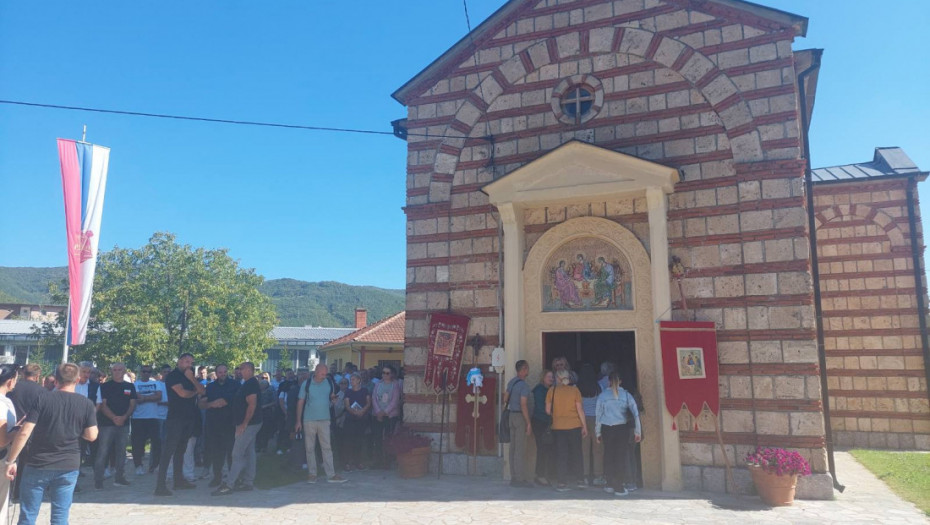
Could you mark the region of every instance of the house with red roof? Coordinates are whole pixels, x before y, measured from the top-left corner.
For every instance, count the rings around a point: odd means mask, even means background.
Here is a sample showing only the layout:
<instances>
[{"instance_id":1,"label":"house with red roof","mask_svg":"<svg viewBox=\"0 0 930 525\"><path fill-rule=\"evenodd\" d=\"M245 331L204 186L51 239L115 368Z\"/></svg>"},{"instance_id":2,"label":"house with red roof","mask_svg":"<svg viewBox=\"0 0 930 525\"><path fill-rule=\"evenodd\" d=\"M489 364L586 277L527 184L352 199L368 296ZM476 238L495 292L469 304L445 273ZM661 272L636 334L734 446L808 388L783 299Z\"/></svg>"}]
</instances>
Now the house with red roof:
<instances>
[{"instance_id":1,"label":"house with red roof","mask_svg":"<svg viewBox=\"0 0 930 525\"><path fill-rule=\"evenodd\" d=\"M367 311L363 309L356 309L356 330L332 341L319 348L321 362L328 364L331 369L342 370L346 363L352 363L362 368L379 367L389 365L400 368L403 360L405 327L405 311L400 312L370 325L367 324Z\"/></svg>"}]
</instances>

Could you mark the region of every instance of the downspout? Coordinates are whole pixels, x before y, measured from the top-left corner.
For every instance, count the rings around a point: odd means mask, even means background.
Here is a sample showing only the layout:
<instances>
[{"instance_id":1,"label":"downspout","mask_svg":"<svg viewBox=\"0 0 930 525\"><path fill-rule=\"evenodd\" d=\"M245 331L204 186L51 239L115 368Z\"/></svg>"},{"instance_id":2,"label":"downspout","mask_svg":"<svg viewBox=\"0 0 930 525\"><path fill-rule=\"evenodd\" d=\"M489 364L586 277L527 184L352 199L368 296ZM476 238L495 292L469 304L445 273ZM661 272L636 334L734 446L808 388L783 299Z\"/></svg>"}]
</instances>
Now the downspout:
<instances>
[{"instance_id":1,"label":"downspout","mask_svg":"<svg viewBox=\"0 0 930 525\"><path fill-rule=\"evenodd\" d=\"M812 170L811 165L807 101L805 80L808 75L819 68L821 61L821 52L814 52L811 65L798 75L798 83L800 118L800 124L803 128L803 143L805 162L805 177L810 246L810 253L816 325L817 348L821 389L828 468L833 480L833 487L841 493L846 489L837 479L831 423L828 387L822 302L820 286L819 259L817 252L817 238L814 203Z\"/></svg>"},{"instance_id":2,"label":"downspout","mask_svg":"<svg viewBox=\"0 0 930 525\"><path fill-rule=\"evenodd\" d=\"M925 290L923 284L923 268L921 262L921 248L918 243L916 208L914 195L917 190L917 181L916 176L911 176L909 180L906 196L907 201L910 235L910 240L912 251L918 319L921 337L921 343L924 362L924 368L927 385L930 385L930 344L928 340L927 323L927 313L925 301ZM930 386L927 389L930 398Z\"/></svg>"}]
</instances>

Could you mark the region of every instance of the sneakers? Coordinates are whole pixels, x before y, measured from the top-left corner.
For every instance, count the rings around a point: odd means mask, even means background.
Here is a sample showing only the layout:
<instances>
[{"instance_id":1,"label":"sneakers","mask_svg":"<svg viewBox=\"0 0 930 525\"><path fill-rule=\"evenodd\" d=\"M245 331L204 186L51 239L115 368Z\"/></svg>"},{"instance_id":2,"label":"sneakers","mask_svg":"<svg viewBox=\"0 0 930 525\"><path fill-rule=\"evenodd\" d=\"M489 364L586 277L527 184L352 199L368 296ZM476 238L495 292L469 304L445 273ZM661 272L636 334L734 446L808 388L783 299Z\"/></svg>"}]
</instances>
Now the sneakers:
<instances>
[{"instance_id":1,"label":"sneakers","mask_svg":"<svg viewBox=\"0 0 930 525\"><path fill-rule=\"evenodd\" d=\"M625 484L624 487L627 492L633 492L637 490L638 490L638 486L635 484Z\"/></svg>"},{"instance_id":2,"label":"sneakers","mask_svg":"<svg viewBox=\"0 0 930 525\"><path fill-rule=\"evenodd\" d=\"M254 487L251 485L241 484L237 484L235 487L235 491L240 492L246 492L253 491Z\"/></svg>"},{"instance_id":3,"label":"sneakers","mask_svg":"<svg viewBox=\"0 0 930 525\"><path fill-rule=\"evenodd\" d=\"M613 488L608 486L609 487L604 487L603 491L609 494L613 494L615 492Z\"/></svg>"},{"instance_id":4,"label":"sneakers","mask_svg":"<svg viewBox=\"0 0 930 525\"><path fill-rule=\"evenodd\" d=\"M594 478L592 484L596 486L603 486L607 483L605 478L603 477Z\"/></svg>"},{"instance_id":5,"label":"sneakers","mask_svg":"<svg viewBox=\"0 0 930 525\"><path fill-rule=\"evenodd\" d=\"M126 478L124 477L117 477L114 482L115 485L126 486L130 486L130 484Z\"/></svg>"},{"instance_id":6,"label":"sneakers","mask_svg":"<svg viewBox=\"0 0 930 525\"><path fill-rule=\"evenodd\" d=\"M317 481L317 476L308 476L307 481L305 481L309 484L315 484Z\"/></svg>"},{"instance_id":7,"label":"sneakers","mask_svg":"<svg viewBox=\"0 0 930 525\"><path fill-rule=\"evenodd\" d=\"M567 485L563 484L560 484L556 486L555 491L558 492L566 492L570 491L570 489Z\"/></svg>"},{"instance_id":8,"label":"sneakers","mask_svg":"<svg viewBox=\"0 0 930 525\"><path fill-rule=\"evenodd\" d=\"M137 466L135 470L135 475L138 476L142 476L146 474L146 469L142 466Z\"/></svg>"},{"instance_id":9,"label":"sneakers","mask_svg":"<svg viewBox=\"0 0 930 525\"><path fill-rule=\"evenodd\" d=\"M234 492L233 488L229 486L224 483L216 490L210 493L213 496L220 496L229 495Z\"/></svg>"},{"instance_id":10,"label":"sneakers","mask_svg":"<svg viewBox=\"0 0 930 525\"><path fill-rule=\"evenodd\" d=\"M625 489L621 490L623 491L614 491L614 496L620 497L624 497L629 495L629 492Z\"/></svg>"},{"instance_id":11,"label":"sneakers","mask_svg":"<svg viewBox=\"0 0 930 525\"><path fill-rule=\"evenodd\" d=\"M549 486L550 484L549 482L546 478L538 477L534 480L537 485L545 486Z\"/></svg>"},{"instance_id":12,"label":"sneakers","mask_svg":"<svg viewBox=\"0 0 930 525\"><path fill-rule=\"evenodd\" d=\"M278 451L277 449L276 455L283 455L284 453L284 451L279 449Z\"/></svg>"},{"instance_id":13,"label":"sneakers","mask_svg":"<svg viewBox=\"0 0 930 525\"><path fill-rule=\"evenodd\" d=\"M588 485L583 481L579 481L576 486L580 490L584 490L588 488Z\"/></svg>"},{"instance_id":14,"label":"sneakers","mask_svg":"<svg viewBox=\"0 0 930 525\"><path fill-rule=\"evenodd\" d=\"M213 488L219 487L222 483L222 482L221 478L215 477L214 477L208 485L208 487Z\"/></svg>"},{"instance_id":15,"label":"sneakers","mask_svg":"<svg viewBox=\"0 0 930 525\"><path fill-rule=\"evenodd\" d=\"M156 488L154 495L164 497L173 496L173 493L165 487L159 487L161 488Z\"/></svg>"},{"instance_id":16,"label":"sneakers","mask_svg":"<svg viewBox=\"0 0 930 525\"><path fill-rule=\"evenodd\" d=\"M343 478L337 474L327 479L327 483L331 483L338 484L344 483L348 481L347 479Z\"/></svg>"},{"instance_id":17,"label":"sneakers","mask_svg":"<svg viewBox=\"0 0 930 525\"><path fill-rule=\"evenodd\" d=\"M112 477L113 477L113 473L111 469L108 466L105 470L104 475L104 479L108 479Z\"/></svg>"}]
</instances>

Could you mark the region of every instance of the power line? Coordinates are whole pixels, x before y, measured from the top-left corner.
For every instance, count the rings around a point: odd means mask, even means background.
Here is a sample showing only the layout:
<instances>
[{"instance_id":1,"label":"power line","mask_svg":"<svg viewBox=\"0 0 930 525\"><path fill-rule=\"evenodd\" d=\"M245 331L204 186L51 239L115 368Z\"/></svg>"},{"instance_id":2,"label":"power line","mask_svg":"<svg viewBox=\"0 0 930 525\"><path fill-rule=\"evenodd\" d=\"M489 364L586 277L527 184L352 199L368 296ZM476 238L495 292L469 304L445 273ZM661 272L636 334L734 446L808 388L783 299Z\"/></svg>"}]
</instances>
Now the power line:
<instances>
[{"instance_id":1,"label":"power line","mask_svg":"<svg viewBox=\"0 0 930 525\"><path fill-rule=\"evenodd\" d=\"M16 105L20 106L111 114L130 116L180 120L237 125L241 125L317 131L396 136L393 131L385 131L302 125L267 122L223 119L131 111L53 104L8 100L0 100L0 104ZM406 135L418 136L432 138L461 138L460 136L452 137L438 134L420 133L408 133Z\"/></svg>"}]
</instances>

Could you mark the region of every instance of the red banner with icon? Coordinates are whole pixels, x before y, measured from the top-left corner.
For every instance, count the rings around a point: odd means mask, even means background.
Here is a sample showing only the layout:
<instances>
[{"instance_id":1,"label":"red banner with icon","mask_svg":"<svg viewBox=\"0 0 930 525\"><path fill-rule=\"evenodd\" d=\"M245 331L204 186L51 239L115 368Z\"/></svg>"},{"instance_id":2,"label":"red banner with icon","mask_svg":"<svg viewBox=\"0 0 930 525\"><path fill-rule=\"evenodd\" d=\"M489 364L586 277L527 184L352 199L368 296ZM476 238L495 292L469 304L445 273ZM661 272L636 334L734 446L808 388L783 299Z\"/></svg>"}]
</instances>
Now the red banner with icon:
<instances>
[{"instance_id":1,"label":"red banner with icon","mask_svg":"<svg viewBox=\"0 0 930 525\"><path fill-rule=\"evenodd\" d=\"M664 384L666 407L672 416L676 418L684 406L695 418L707 407L715 416L719 414L718 352L717 347L715 322L695 322L661 321L660 326Z\"/></svg>"},{"instance_id":2,"label":"red banner with icon","mask_svg":"<svg viewBox=\"0 0 930 525\"><path fill-rule=\"evenodd\" d=\"M454 393L458 388L462 361L470 318L466 316L444 313L432 313L429 319L428 358L425 372L424 383L438 393ZM446 384L443 390L443 377L446 373Z\"/></svg>"}]
</instances>

